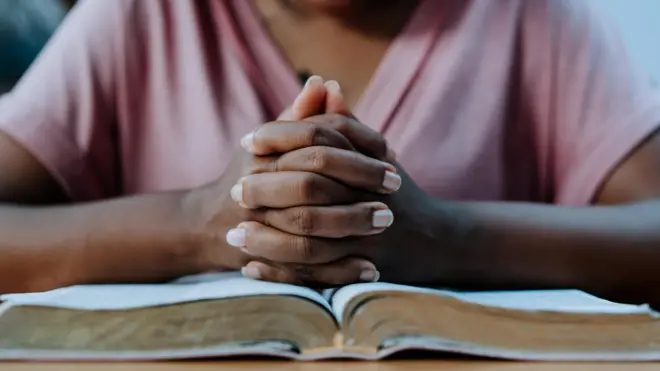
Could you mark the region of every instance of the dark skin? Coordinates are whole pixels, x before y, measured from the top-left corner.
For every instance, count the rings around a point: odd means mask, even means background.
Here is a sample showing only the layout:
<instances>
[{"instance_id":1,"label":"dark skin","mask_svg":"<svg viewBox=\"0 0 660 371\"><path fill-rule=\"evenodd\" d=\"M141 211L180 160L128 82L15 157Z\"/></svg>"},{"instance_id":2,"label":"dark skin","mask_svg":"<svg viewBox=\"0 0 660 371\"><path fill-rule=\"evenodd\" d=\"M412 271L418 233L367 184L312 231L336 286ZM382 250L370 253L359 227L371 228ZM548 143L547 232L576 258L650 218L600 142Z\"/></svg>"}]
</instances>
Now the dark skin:
<instances>
[{"instance_id":1,"label":"dark skin","mask_svg":"<svg viewBox=\"0 0 660 371\"><path fill-rule=\"evenodd\" d=\"M304 229L284 231L264 225L263 221L242 223L241 228L247 230L244 249L252 255L267 259L249 263L257 278L299 284L345 284L358 273L348 274L353 267L344 266L347 257L361 256L375 263L384 279L391 282L411 284L438 284L470 289L579 288L611 299L625 302L659 304L654 288L656 265L660 256L657 246L660 242L660 203L655 201L660 185L660 178L651 166L660 165L660 136L655 135L631 154L608 178L594 200L594 206L582 208L564 208L550 205L496 202L457 202L432 198L415 185L400 166L397 172L403 177L403 186L396 192L383 197L373 195L365 197L386 203L398 220L381 235L337 240L336 235L346 231L346 226L330 227L336 224L330 208L308 208ZM261 193L259 186L270 182L257 181L251 188L251 193ZM250 207L278 207L264 202L250 203ZM356 190L355 200L363 200L366 194ZM344 203L346 199L327 200L329 204ZM253 176L243 179L243 185L252 183ZM401 246L405 246L405 254L401 254Z\"/></svg>"},{"instance_id":2,"label":"dark skin","mask_svg":"<svg viewBox=\"0 0 660 371\"><path fill-rule=\"evenodd\" d=\"M295 218L299 205L323 204L340 199L350 202L354 194L352 186L384 194L381 184L384 173L393 167L388 162L388 148L381 136L354 120L329 120L323 117L310 117L305 121L296 117L306 117L323 110L334 110L332 97L325 99L325 86L318 84L309 86L311 100L303 96L295 102L291 111L281 115L287 121L269 123L261 126L253 148L262 154L277 152L283 155L255 156L242 149L237 150L225 173L215 182L193 190L131 197L81 205L43 207L37 204L62 204L66 197L55 181L31 155L6 135L0 135L0 165L6 169L0 185L0 195L5 202L0 214L0 293L38 291L80 283L161 281L184 275L222 269L238 270L252 259L248 254L227 244L224 240L227 230L243 221L258 220L286 230ZM230 190L244 176L274 171L280 179L261 188L262 197L277 199L279 210L246 210L231 199ZM374 264L356 257L344 260L343 269L352 269L352 280L357 280L364 269L375 271ZM383 203L366 202L348 207L347 212L361 214L364 220L377 209L388 209ZM326 149L323 155L339 167L325 167L317 161L318 149ZM328 189L332 197L320 197L310 187L317 184ZM340 182L335 179L348 171L354 175Z\"/></svg>"},{"instance_id":3,"label":"dark skin","mask_svg":"<svg viewBox=\"0 0 660 371\"><path fill-rule=\"evenodd\" d=\"M392 41L403 28L419 1L413 0L355 0L351 1L321 0L253 0L254 5L262 15L263 21L275 41L295 71L312 71L326 79L340 81L343 95L350 108L356 105Z\"/></svg>"},{"instance_id":4,"label":"dark skin","mask_svg":"<svg viewBox=\"0 0 660 371\"><path fill-rule=\"evenodd\" d=\"M65 193L37 160L6 135L0 135L0 200L5 204L0 211L0 292L39 291L72 284L103 282L161 281L182 275L218 269L241 269L262 279L313 285L343 284L362 280L363 273L377 270L386 281L416 284L436 284L478 289L511 288L575 287L619 301L660 304L660 293L654 284L660 280L660 204L660 135L654 135L627 157L604 181L590 208L563 208L550 205L468 202L433 199L422 191L392 159L382 138L351 117L349 108L355 105L368 79L350 79L352 72L330 58L331 50L320 60L293 61L294 51L285 51L294 64L350 83L342 85L343 95L332 87L307 92L288 124L267 124L255 134L247 149L238 150L229 169L218 181L195 190L132 197L82 205L66 205ZM298 24L301 35L326 35L333 26L349 38L342 53L370 54L360 76L369 75L396 29L370 31L383 37L361 36L361 31L341 26L358 11L334 6L328 13L326 1L298 2L319 14ZM381 185L392 162L402 178L401 188L388 194ZM390 228L372 228L373 212L390 209L397 220ZM243 249L230 246L225 240L226 232L240 225L246 231ZM240 203L230 197L231 189L239 182L244 186ZM276 39L287 37L281 26L270 25ZM394 18L408 16L398 9L385 24L400 25Z\"/></svg>"},{"instance_id":5,"label":"dark skin","mask_svg":"<svg viewBox=\"0 0 660 371\"><path fill-rule=\"evenodd\" d=\"M660 209L655 199L660 191L660 139L655 134L627 157L605 180L593 200L594 207L573 209L544 205L500 203L457 203L429 198L399 169L404 178L403 187L385 201L396 216L398 222L383 235L328 244L328 239L312 240L318 243L295 243L307 247L303 255L311 257L287 256L286 262L318 263L355 254L374 260L385 280L408 283L428 283L480 289L486 288L577 287L619 301L660 303L660 293L656 293L653 274L660 242ZM372 29L370 43L365 43L352 27L339 27L342 43L332 50L334 25L350 23L356 12L364 11L369 1L355 1L348 5L330 1L298 1L297 5L307 10L305 22L294 22L301 15L273 2L263 0L254 2L265 16L271 33L296 69L309 69L342 81L342 91L348 107L354 107L366 85L365 81L350 74L357 69L364 68L359 75L369 77L376 65L367 55L381 58L390 33L401 28L400 19L409 15L404 8L394 9L396 2L388 2L379 15L388 19L389 29ZM322 278L333 283L345 283L321 269L303 270L309 277L300 278L300 270L251 262L262 278L296 283L315 282ZM255 224L248 224L248 246L252 229L272 238L261 237L247 249L254 254L274 258L270 249L278 233ZM351 47L348 54L361 56L351 60L351 68L327 67L332 55ZM341 260L327 268L328 272L338 272ZM398 253L400 246L409 247L404 254ZM326 225L325 221L317 220L310 225ZM355 60L366 61L355 66ZM323 56L317 60L309 58Z\"/></svg>"}]
</instances>

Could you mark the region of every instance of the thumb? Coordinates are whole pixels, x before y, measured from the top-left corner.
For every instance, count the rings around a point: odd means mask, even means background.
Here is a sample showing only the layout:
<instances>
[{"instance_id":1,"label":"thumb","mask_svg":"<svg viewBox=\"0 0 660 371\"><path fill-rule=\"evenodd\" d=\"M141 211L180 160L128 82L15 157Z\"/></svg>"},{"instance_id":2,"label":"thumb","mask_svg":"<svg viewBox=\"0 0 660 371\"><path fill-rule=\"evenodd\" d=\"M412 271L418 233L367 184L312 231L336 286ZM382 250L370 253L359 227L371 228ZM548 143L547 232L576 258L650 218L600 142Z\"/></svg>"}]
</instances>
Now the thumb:
<instances>
[{"instance_id":1,"label":"thumb","mask_svg":"<svg viewBox=\"0 0 660 371\"><path fill-rule=\"evenodd\" d=\"M312 76L307 81L303 89L295 99L291 107L284 112L279 118L283 120L297 121L302 120L308 117L324 113L326 97L326 88L323 79L318 76Z\"/></svg>"},{"instance_id":2,"label":"thumb","mask_svg":"<svg viewBox=\"0 0 660 371\"><path fill-rule=\"evenodd\" d=\"M338 114L346 116L353 117L341 91L340 84L336 81L332 80L325 83L325 85L327 92L327 96L325 102L325 113L329 113Z\"/></svg>"}]
</instances>

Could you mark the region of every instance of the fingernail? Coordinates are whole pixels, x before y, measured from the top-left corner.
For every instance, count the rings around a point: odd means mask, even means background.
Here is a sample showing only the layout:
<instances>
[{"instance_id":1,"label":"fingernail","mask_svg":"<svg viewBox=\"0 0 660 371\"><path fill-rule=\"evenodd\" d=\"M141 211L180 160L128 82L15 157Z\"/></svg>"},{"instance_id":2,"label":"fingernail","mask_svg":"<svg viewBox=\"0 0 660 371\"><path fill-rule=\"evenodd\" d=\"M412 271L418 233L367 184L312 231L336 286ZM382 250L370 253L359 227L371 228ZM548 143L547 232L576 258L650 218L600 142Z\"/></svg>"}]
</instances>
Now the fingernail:
<instances>
[{"instance_id":1,"label":"fingernail","mask_svg":"<svg viewBox=\"0 0 660 371\"><path fill-rule=\"evenodd\" d=\"M243 187L242 183L239 182L232 187L230 191L231 198L236 202L240 204L241 205L243 205Z\"/></svg>"},{"instance_id":2,"label":"fingernail","mask_svg":"<svg viewBox=\"0 0 660 371\"><path fill-rule=\"evenodd\" d=\"M307 80L305 84L304 89L310 87L314 85L321 86L323 85L323 78L317 75L313 75L315 76L312 76Z\"/></svg>"},{"instance_id":3,"label":"fingernail","mask_svg":"<svg viewBox=\"0 0 660 371\"><path fill-rule=\"evenodd\" d=\"M241 146L247 151L251 153L255 153L254 138L254 132L251 132L242 138L240 142Z\"/></svg>"},{"instance_id":4,"label":"fingernail","mask_svg":"<svg viewBox=\"0 0 660 371\"><path fill-rule=\"evenodd\" d=\"M368 261L363 261L361 264L361 268L362 270L360 274L360 280L366 282L375 282L379 280L380 274L374 265L374 264Z\"/></svg>"},{"instance_id":5,"label":"fingernail","mask_svg":"<svg viewBox=\"0 0 660 371\"><path fill-rule=\"evenodd\" d=\"M392 212L388 209L386 210L378 210L373 213L372 226L375 228L388 228L393 224L394 220L394 216Z\"/></svg>"},{"instance_id":6,"label":"fingernail","mask_svg":"<svg viewBox=\"0 0 660 371\"><path fill-rule=\"evenodd\" d=\"M380 273L376 270L370 269L366 269L368 270L363 270L360 275L360 280L366 282L377 282L380 278Z\"/></svg>"},{"instance_id":7,"label":"fingernail","mask_svg":"<svg viewBox=\"0 0 660 371\"><path fill-rule=\"evenodd\" d=\"M228 231L226 238L227 243L232 246L237 247L245 247L246 242L246 238L247 230L239 228L235 228Z\"/></svg>"},{"instance_id":8,"label":"fingernail","mask_svg":"<svg viewBox=\"0 0 660 371\"><path fill-rule=\"evenodd\" d=\"M395 173L390 171L386 171L383 183L383 188L386 192L391 193L398 191L402 184L402 180L399 175Z\"/></svg>"},{"instance_id":9,"label":"fingernail","mask_svg":"<svg viewBox=\"0 0 660 371\"><path fill-rule=\"evenodd\" d=\"M258 269L253 267L246 266L241 269L241 273L244 277L252 279L261 279L261 275L259 270Z\"/></svg>"},{"instance_id":10,"label":"fingernail","mask_svg":"<svg viewBox=\"0 0 660 371\"><path fill-rule=\"evenodd\" d=\"M339 83L336 81L333 80L329 81L324 84L327 90L332 93L337 95L341 95L341 89Z\"/></svg>"},{"instance_id":11,"label":"fingernail","mask_svg":"<svg viewBox=\"0 0 660 371\"><path fill-rule=\"evenodd\" d=\"M302 90L295 99L291 107L291 114L293 120L301 120L305 118L303 114L301 113L305 111L304 103L306 98L306 94L310 88L314 86L324 88L323 84L324 80L319 76L316 75L309 78L305 84Z\"/></svg>"}]
</instances>

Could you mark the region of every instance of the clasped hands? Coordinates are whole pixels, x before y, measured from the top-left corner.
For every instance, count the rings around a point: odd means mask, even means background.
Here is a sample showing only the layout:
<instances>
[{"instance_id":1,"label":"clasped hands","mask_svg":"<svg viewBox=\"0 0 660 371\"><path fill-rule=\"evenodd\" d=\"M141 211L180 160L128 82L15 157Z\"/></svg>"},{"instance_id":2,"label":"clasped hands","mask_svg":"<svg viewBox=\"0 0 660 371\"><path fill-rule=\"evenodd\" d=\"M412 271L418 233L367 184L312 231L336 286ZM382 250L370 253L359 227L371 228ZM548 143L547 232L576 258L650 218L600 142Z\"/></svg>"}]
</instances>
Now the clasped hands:
<instances>
[{"instance_id":1,"label":"clasped hands","mask_svg":"<svg viewBox=\"0 0 660 371\"><path fill-rule=\"evenodd\" d=\"M359 282L377 281L381 275L390 282L417 283L430 280L438 265L432 263L436 256L436 229L432 224L437 214L435 202L415 185L395 162L394 155L381 135L356 120L347 109L338 84L313 77L309 81L290 109L275 122L264 124L242 139L241 146L220 179L198 191L191 197L195 210L198 234L205 241L204 258L225 269L240 269L244 276L257 279L311 286L331 286Z\"/></svg>"}]
</instances>

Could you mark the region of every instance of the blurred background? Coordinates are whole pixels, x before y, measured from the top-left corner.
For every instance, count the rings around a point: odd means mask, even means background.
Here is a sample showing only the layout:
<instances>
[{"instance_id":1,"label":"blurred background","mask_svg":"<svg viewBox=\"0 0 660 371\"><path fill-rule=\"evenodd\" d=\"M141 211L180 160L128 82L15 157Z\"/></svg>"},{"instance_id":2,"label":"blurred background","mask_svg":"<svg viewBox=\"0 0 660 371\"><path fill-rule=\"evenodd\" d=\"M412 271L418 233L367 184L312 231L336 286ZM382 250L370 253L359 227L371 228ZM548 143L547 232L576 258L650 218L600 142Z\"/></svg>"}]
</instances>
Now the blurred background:
<instances>
[{"instance_id":1,"label":"blurred background","mask_svg":"<svg viewBox=\"0 0 660 371\"><path fill-rule=\"evenodd\" d=\"M74 5L75 0L0 0L0 93L9 90L37 55L70 7ZM660 0L594 0L618 24L626 41L629 45L632 56L653 75L656 81L660 81Z\"/></svg>"},{"instance_id":2,"label":"blurred background","mask_svg":"<svg viewBox=\"0 0 660 371\"><path fill-rule=\"evenodd\" d=\"M635 59L651 72L656 81L660 81L660 0L595 0L601 3L604 11L617 22L622 32L624 38L629 45L631 53Z\"/></svg>"},{"instance_id":3,"label":"blurred background","mask_svg":"<svg viewBox=\"0 0 660 371\"><path fill-rule=\"evenodd\" d=\"M0 0L0 93L8 90L20 77L40 51L62 20L69 8L73 5L74 1L54 0Z\"/></svg>"}]
</instances>

